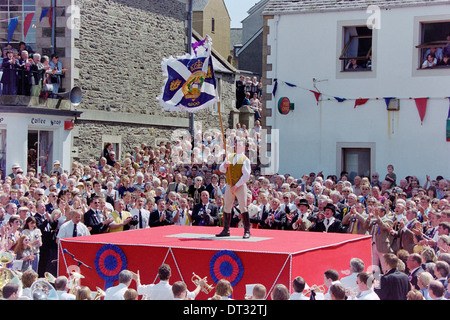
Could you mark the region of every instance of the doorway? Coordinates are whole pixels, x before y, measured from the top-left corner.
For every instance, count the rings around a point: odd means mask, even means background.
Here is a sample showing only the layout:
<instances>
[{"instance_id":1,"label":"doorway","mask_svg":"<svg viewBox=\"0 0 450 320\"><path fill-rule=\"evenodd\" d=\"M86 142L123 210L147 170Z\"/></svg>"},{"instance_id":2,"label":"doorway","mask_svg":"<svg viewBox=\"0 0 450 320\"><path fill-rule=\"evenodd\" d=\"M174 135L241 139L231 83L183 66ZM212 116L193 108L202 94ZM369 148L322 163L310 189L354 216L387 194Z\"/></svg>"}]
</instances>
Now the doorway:
<instances>
[{"instance_id":1,"label":"doorway","mask_svg":"<svg viewBox=\"0 0 450 320\"><path fill-rule=\"evenodd\" d=\"M27 165L28 169L32 168L36 170L37 175L45 173L45 174L49 174L52 169L53 165L53 131L37 130L28 130L27 159Z\"/></svg>"}]
</instances>

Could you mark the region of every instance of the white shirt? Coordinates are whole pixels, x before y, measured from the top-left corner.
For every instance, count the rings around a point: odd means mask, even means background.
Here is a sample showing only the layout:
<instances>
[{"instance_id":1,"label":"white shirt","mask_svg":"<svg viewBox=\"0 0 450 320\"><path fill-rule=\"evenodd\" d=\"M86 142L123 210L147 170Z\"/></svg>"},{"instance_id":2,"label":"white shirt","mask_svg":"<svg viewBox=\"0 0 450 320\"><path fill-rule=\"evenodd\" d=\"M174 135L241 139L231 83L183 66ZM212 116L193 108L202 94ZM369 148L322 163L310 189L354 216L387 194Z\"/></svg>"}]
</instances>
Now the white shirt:
<instances>
[{"instance_id":1,"label":"white shirt","mask_svg":"<svg viewBox=\"0 0 450 320\"><path fill-rule=\"evenodd\" d=\"M302 293L298 292L294 292L293 295L292 293L289 300L309 300L311 299L307 297Z\"/></svg>"},{"instance_id":2,"label":"white shirt","mask_svg":"<svg viewBox=\"0 0 450 320\"><path fill-rule=\"evenodd\" d=\"M178 225L182 225L191 226L192 224L193 223L189 222L189 219L187 215L188 208L182 209L180 208L179 218L177 222L173 224ZM176 215L176 211L173 212L174 216ZM183 216L182 214L183 211Z\"/></svg>"},{"instance_id":3,"label":"white shirt","mask_svg":"<svg viewBox=\"0 0 450 320\"><path fill-rule=\"evenodd\" d=\"M120 283L116 286L114 286L107 289L105 293L106 293L104 300L124 300L124 293L127 291L128 287L128 286L122 283Z\"/></svg>"},{"instance_id":4,"label":"white shirt","mask_svg":"<svg viewBox=\"0 0 450 320\"><path fill-rule=\"evenodd\" d=\"M59 300L76 300L76 296L72 294L68 293L65 291L63 291L57 290L57 294L59 298Z\"/></svg>"},{"instance_id":5,"label":"white shirt","mask_svg":"<svg viewBox=\"0 0 450 320\"><path fill-rule=\"evenodd\" d=\"M372 290L370 289L361 292L356 296L356 300L380 300L379 296Z\"/></svg>"},{"instance_id":6,"label":"white shirt","mask_svg":"<svg viewBox=\"0 0 450 320\"><path fill-rule=\"evenodd\" d=\"M160 281L159 283L155 284L145 285L141 285L137 287L137 291L139 295L144 295L146 296L148 300L173 300L173 296L172 287L169 283L168 281Z\"/></svg>"},{"instance_id":7,"label":"white shirt","mask_svg":"<svg viewBox=\"0 0 450 320\"><path fill-rule=\"evenodd\" d=\"M135 208L131 210L130 211L131 218L136 216L139 222L139 210L141 211L142 221L143 228L148 228L149 226L150 212L147 210L143 208L141 209ZM139 229L139 223L136 225L131 227L130 229Z\"/></svg>"},{"instance_id":8,"label":"white shirt","mask_svg":"<svg viewBox=\"0 0 450 320\"><path fill-rule=\"evenodd\" d=\"M64 238L69 238L73 237L74 224L72 220L69 220L61 225L61 226L58 233L57 238L61 239ZM88 228L82 222L78 222L80 223L77 223L77 236L86 236L90 235L90 232Z\"/></svg>"},{"instance_id":9,"label":"white shirt","mask_svg":"<svg viewBox=\"0 0 450 320\"><path fill-rule=\"evenodd\" d=\"M355 292L358 292L358 287L356 283L356 281L358 273L353 272L353 273L348 276L341 278L340 281L344 288L346 289L350 288L351 289Z\"/></svg>"}]
</instances>

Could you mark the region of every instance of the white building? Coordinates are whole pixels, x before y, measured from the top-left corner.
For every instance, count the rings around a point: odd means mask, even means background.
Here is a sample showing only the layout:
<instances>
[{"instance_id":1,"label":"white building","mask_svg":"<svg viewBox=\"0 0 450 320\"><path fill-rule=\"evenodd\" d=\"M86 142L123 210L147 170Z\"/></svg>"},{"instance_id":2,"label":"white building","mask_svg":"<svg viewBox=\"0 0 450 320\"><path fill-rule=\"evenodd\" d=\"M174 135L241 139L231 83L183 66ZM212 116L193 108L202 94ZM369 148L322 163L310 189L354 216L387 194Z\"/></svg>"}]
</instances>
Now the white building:
<instances>
[{"instance_id":1,"label":"white building","mask_svg":"<svg viewBox=\"0 0 450 320\"><path fill-rule=\"evenodd\" d=\"M450 178L450 142L446 140L450 90L450 66L421 69L425 50L434 45L442 48L450 44L450 1L415 0L367 1L358 0L326 1L269 1L264 12L264 68L266 108L266 124L268 128L279 130L279 172L292 174L299 177L303 174L322 171L324 175L335 174L339 177L341 170L349 171L351 178L357 174L367 176L378 171L382 180L385 176L388 164L394 164L397 180L409 175L417 175L422 186L428 173L433 180L438 174ZM279 112L279 101L286 96L293 105L287 115ZM426 106L426 113L421 123L415 98L429 98L422 101ZM356 57L361 68L351 71L345 68L349 57ZM369 99L366 103L355 107L358 98ZM393 110L387 110L386 97L394 98L389 105ZM369 56L373 58L371 68L366 68ZM320 93L319 101L311 90ZM347 99L339 103L340 98ZM272 146L273 153L277 146Z\"/></svg>"}]
</instances>

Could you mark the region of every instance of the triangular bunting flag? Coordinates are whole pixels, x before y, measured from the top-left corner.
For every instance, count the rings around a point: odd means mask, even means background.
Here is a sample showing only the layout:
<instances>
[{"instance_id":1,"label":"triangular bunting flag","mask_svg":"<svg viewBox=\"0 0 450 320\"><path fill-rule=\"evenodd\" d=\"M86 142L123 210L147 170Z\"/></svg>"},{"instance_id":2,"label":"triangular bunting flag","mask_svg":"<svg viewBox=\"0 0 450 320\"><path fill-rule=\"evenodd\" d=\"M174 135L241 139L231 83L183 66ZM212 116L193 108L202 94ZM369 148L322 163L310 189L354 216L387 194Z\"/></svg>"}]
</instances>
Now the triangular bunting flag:
<instances>
[{"instance_id":1,"label":"triangular bunting flag","mask_svg":"<svg viewBox=\"0 0 450 320\"><path fill-rule=\"evenodd\" d=\"M49 13L50 8L45 8L47 9L42 9L39 21L41 22L43 18L43 17L47 16L48 11Z\"/></svg>"},{"instance_id":2,"label":"triangular bunting flag","mask_svg":"<svg viewBox=\"0 0 450 320\"><path fill-rule=\"evenodd\" d=\"M358 98L360 99L356 99L355 102L354 108L356 108L356 106L364 105L369 99Z\"/></svg>"},{"instance_id":3,"label":"triangular bunting flag","mask_svg":"<svg viewBox=\"0 0 450 320\"><path fill-rule=\"evenodd\" d=\"M32 19L33 21L34 15L36 13L29 13L25 16L24 20L24 24L23 29L24 27L23 33L24 31L24 37L26 37L29 29L31 25Z\"/></svg>"},{"instance_id":4,"label":"triangular bunting flag","mask_svg":"<svg viewBox=\"0 0 450 320\"><path fill-rule=\"evenodd\" d=\"M316 91L310 90L309 90L310 92L314 93L316 100L318 106L319 99L321 95L321 93Z\"/></svg>"},{"instance_id":5,"label":"triangular bunting flag","mask_svg":"<svg viewBox=\"0 0 450 320\"><path fill-rule=\"evenodd\" d=\"M298 87L296 85L291 83L285 82L284 83L290 87Z\"/></svg>"},{"instance_id":6,"label":"triangular bunting flag","mask_svg":"<svg viewBox=\"0 0 450 320\"><path fill-rule=\"evenodd\" d=\"M278 83L277 79L275 77L274 81L274 85L272 93L275 98L275 96L277 91Z\"/></svg>"},{"instance_id":7,"label":"triangular bunting flag","mask_svg":"<svg viewBox=\"0 0 450 320\"><path fill-rule=\"evenodd\" d=\"M342 102L348 100L346 98L334 97L338 102Z\"/></svg>"},{"instance_id":8,"label":"triangular bunting flag","mask_svg":"<svg viewBox=\"0 0 450 320\"><path fill-rule=\"evenodd\" d=\"M8 26L7 37L7 42L9 43L11 40L15 30L18 24L18 17L14 17L16 18L11 18L10 22Z\"/></svg>"},{"instance_id":9,"label":"triangular bunting flag","mask_svg":"<svg viewBox=\"0 0 450 320\"><path fill-rule=\"evenodd\" d=\"M395 97L384 97L386 105L386 107L389 107L389 104L392 99L395 99Z\"/></svg>"},{"instance_id":10,"label":"triangular bunting flag","mask_svg":"<svg viewBox=\"0 0 450 320\"><path fill-rule=\"evenodd\" d=\"M418 110L421 121L421 124L423 124L423 120L425 116L426 112L427 104L427 98L416 98L414 99Z\"/></svg>"}]
</instances>

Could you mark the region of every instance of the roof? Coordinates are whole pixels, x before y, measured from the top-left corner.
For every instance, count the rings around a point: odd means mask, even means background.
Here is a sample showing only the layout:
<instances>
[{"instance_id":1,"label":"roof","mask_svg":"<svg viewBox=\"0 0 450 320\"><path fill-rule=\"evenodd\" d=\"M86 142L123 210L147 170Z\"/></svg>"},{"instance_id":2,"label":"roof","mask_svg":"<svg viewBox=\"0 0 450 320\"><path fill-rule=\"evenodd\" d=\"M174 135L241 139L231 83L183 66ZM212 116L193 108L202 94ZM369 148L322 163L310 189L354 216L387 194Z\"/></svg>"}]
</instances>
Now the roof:
<instances>
[{"instance_id":1,"label":"roof","mask_svg":"<svg viewBox=\"0 0 450 320\"><path fill-rule=\"evenodd\" d=\"M382 8L411 7L444 4L450 4L450 0L337 0L339 1L331 0L269 0L262 15L285 14L304 13L313 12L336 11L361 10L366 10L369 5L376 5Z\"/></svg>"}]
</instances>

